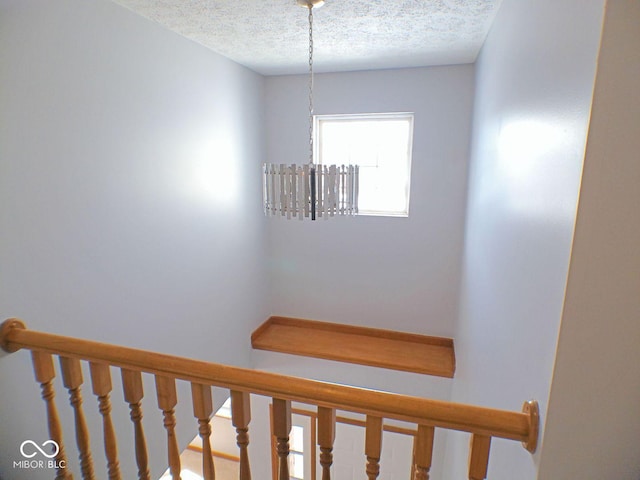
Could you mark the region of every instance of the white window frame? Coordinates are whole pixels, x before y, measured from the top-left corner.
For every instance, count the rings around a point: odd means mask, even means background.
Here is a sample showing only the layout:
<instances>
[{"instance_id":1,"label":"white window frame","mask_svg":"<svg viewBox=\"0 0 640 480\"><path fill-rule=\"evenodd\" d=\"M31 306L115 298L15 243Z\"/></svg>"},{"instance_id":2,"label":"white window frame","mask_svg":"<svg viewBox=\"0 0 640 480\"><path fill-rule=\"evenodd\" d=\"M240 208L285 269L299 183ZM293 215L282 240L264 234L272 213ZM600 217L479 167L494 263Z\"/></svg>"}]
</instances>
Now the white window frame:
<instances>
[{"instance_id":1,"label":"white window frame","mask_svg":"<svg viewBox=\"0 0 640 480\"><path fill-rule=\"evenodd\" d=\"M290 450L288 460L290 463L290 480L304 480L305 477L304 472L306 465L307 461L306 454L304 446L306 439L306 429L301 425L293 424L291 431L290 436L293 437L294 429L298 429L302 438L302 449L299 450L295 448L294 443L292 438L290 438ZM293 465L293 458L296 457L302 459L303 471L303 476L301 477L295 476Z\"/></svg>"},{"instance_id":2,"label":"white window frame","mask_svg":"<svg viewBox=\"0 0 640 480\"><path fill-rule=\"evenodd\" d=\"M393 112L391 113L377 113L343 114L314 115L314 157L319 164L332 164L337 162L324 158L321 133L321 123L325 121L334 122L370 121L391 120L405 120L409 122L409 133L406 152L406 168L407 174L405 190L406 202L406 207L401 210L370 210L360 204L358 215L377 216L408 217L409 213L412 156L413 144L414 116L414 112ZM360 166L360 190L362 191L363 168L371 168ZM342 163L354 163L353 161Z\"/></svg>"}]
</instances>

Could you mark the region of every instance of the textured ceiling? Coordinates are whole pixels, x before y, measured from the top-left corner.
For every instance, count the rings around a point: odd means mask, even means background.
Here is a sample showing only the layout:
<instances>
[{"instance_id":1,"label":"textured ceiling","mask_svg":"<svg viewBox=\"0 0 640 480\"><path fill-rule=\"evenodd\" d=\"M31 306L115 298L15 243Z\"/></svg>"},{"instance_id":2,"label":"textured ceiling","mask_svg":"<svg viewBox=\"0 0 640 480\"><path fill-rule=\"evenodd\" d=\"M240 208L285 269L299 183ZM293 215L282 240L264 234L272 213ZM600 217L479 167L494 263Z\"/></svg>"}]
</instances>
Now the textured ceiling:
<instances>
[{"instance_id":1,"label":"textured ceiling","mask_svg":"<svg viewBox=\"0 0 640 480\"><path fill-rule=\"evenodd\" d=\"M409 67L467 63L474 62L502 0L327 0L324 6L314 10L314 67L317 72ZM308 29L306 9L296 5L296 0L112 0L119 4L260 73L267 75L305 72L308 67Z\"/></svg>"}]
</instances>

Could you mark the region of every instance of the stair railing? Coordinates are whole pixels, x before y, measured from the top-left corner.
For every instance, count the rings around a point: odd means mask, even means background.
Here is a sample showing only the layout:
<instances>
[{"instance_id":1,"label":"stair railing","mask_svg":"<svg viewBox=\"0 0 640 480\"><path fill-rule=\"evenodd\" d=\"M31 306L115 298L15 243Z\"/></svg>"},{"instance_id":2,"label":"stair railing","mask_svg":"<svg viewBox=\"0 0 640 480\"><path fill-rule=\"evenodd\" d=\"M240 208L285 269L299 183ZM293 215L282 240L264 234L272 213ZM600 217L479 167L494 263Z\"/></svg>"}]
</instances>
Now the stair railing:
<instances>
[{"instance_id":1,"label":"stair railing","mask_svg":"<svg viewBox=\"0 0 640 480\"><path fill-rule=\"evenodd\" d=\"M116 441L111 416L110 392L112 388L110 366L120 368L125 400L129 405L134 432L135 456L140 480L150 480L147 448L141 421L143 390L142 373L155 375L157 405L162 412L167 436L167 455L169 470L174 480L180 480L180 456L175 432L176 380L191 382L193 410L203 444L203 472L205 480L216 480L210 452L210 422L213 412L211 386L230 389L232 425L236 428L240 462L240 480L251 480L248 450L249 443L250 395L271 396L273 407L273 432L276 439L278 461L277 480L289 480L288 459L292 409L292 401L317 407L317 436L321 454L322 480L331 480L332 451L335 438L336 410L365 414L365 450L367 479L374 480L379 476L384 419L405 421L416 425L412 471L416 480L429 480L435 428L470 432L469 480L484 480L487 476L491 438L502 438L521 442L532 454L537 448L539 419L537 401L525 401L522 413L415 397L264 372L30 330L19 319L8 319L0 327L0 345L5 351L30 350L36 379L40 384L46 407L49 436L58 444L56 480L71 480L71 473L64 467L67 462L52 382L55 376L53 356L59 356L62 378L74 412L75 434L83 480L95 479L87 425L83 413L81 387L83 383L81 361L89 362L92 390L97 399L103 422L103 441L109 480L121 480Z\"/></svg>"}]
</instances>

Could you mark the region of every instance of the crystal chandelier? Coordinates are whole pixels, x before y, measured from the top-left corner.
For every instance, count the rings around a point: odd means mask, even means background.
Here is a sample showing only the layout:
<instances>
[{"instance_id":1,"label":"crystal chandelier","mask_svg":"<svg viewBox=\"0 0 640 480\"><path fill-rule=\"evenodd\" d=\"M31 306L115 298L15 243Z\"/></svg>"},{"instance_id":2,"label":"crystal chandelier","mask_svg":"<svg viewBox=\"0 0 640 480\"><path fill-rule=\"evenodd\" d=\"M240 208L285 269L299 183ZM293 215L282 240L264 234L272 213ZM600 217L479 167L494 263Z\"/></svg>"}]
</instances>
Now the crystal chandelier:
<instances>
[{"instance_id":1,"label":"crystal chandelier","mask_svg":"<svg viewBox=\"0 0 640 480\"><path fill-rule=\"evenodd\" d=\"M359 169L357 165L323 165L314 163L313 119L313 8L324 4L324 0L297 0L298 4L308 8L309 32L309 161L306 165L267 163L263 164L263 194L265 215L299 219L308 218L315 221L318 216L327 219L336 215L350 216L358 213L358 200Z\"/></svg>"}]
</instances>

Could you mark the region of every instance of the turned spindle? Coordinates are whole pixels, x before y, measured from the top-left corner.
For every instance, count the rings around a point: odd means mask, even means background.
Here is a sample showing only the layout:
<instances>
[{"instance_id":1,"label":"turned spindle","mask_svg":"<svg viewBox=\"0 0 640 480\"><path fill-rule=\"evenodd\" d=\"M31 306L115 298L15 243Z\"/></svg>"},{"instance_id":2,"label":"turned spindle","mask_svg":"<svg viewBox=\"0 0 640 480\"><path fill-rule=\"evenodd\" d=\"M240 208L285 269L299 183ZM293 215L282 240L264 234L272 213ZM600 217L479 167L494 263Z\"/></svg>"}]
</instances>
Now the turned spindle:
<instances>
[{"instance_id":1,"label":"turned spindle","mask_svg":"<svg viewBox=\"0 0 640 480\"><path fill-rule=\"evenodd\" d=\"M117 442L113 425L111 418L111 408L110 395L112 388L111 376L108 364L98 364L90 361L90 371L92 383L93 393L97 396L100 414L102 415L103 423L103 436L108 475L109 480L120 480L120 475L118 458L117 453Z\"/></svg>"},{"instance_id":2,"label":"turned spindle","mask_svg":"<svg viewBox=\"0 0 640 480\"><path fill-rule=\"evenodd\" d=\"M194 416L198 420L199 426L199 434L202 440L202 456L204 480L215 480L215 470L214 466L210 440L211 430L210 420L213 412L213 403L211 389L210 385L204 385L193 383L191 384Z\"/></svg>"},{"instance_id":3,"label":"turned spindle","mask_svg":"<svg viewBox=\"0 0 640 480\"><path fill-rule=\"evenodd\" d=\"M97 363L89 362L89 368L91 375L91 384L93 388L93 394L98 397L98 408L102 417L102 431L104 439L104 450L107 460L107 471L109 476L109 480L120 480L120 467L118 461L118 445L116 440L116 436L111 419L111 401L110 396L112 387L111 382L111 372L108 365L101 363Z\"/></svg>"},{"instance_id":4,"label":"turned spindle","mask_svg":"<svg viewBox=\"0 0 640 480\"><path fill-rule=\"evenodd\" d=\"M177 403L177 396L175 379L173 378L157 375L155 376L158 406L162 410L164 418L164 426L167 432L168 457L169 469L173 480L181 480L180 474L181 470L179 449L175 432L175 428L176 422L174 409Z\"/></svg>"},{"instance_id":5,"label":"turned spindle","mask_svg":"<svg viewBox=\"0 0 640 480\"><path fill-rule=\"evenodd\" d=\"M288 459L289 451L289 437L292 425L291 401L287 400L277 399L273 398L273 433L276 438L277 445L278 467L278 480L290 480L289 471Z\"/></svg>"},{"instance_id":6,"label":"turned spindle","mask_svg":"<svg viewBox=\"0 0 640 480\"><path fill-rule=\"evenodd\" d=\"M91 454L89 434L82 406L83 401L81 391L81 386L83 382L82 369L79 359L60 357L61 372L64 386L68 389L70 402L74 412L76 439L77 446L79 451L80 467L83 479L88 480L94 480L93 464Z\"/></svg>"},{"instance_id":7,"label":"turned spindle","mask_svg":"<svg viewBox=\"0 0 640 480\"><path fill-rule=\"evenodd\" d=\"M142 378L141 372L132 370L122 369L121 372L123 387L124 399L129 404L131 420L134 426L134 432L135 454L139 480L150 480L150 474L148 464L148 459L146 441L142 424L142 419L143 415L142 410L141 401L144 396Z\"/></svg>"},{"instance_id":8,"label":"turned spindle","mask_svg":"<svg viewBox=\"0 0 640 480\"><path fill-rule=\"evenodd\" d=\"M336 424L336 413L335 409L322 407L318 407L317 426L317 442L320 448L320 464L322 468L322 480L331 480L330 470L333 462L333 456L332 451L335 440Z\"/></svg>"},{"instance_id":9,"label":"turned spindle","mask_svg":"<svg viewBox=\"0 0 640 480\"><path fill-rule=\"evenodd\" d=\"M366 419L365 434L365 453L367 461L366 468L366 473L369 480L375 480L379 477L380 468L379 461L380 461L382 441L383 423L383 418L374 416L367 415Z\"/></svg>"},{"instance_id":10,"label":"turned spindle","mask_svg":"<svg viewBox=\"0 0 640 480\"><path fill-rule=\"evenodd\" d=\"M237 437L237 444L239 448L240 457L239 476L240 480L251 480L251 475L248 452L249 439L248 428L251 419L250 396L248 392L230 391L231 399L232 423L236 429Z\"/></svg>"},{"instance_id":11,"label":"turned spindle","mask_svg":"<svg viewBox=\"0 0 640 480\"><path fill-rule=\"evenodd\" d=\"M419 425L414 441L414 467L415 475L414 480L429 480L430 476L429 474L432 462L433 445L434 435L434 427L423 425Z\"/></svg>"},{"instance_id":12,"label":"turned spindle","mask_svg":"<svg viewBox=\"0 0 640 480\"><path fill-rule=\"evenodd\" d=\"M55 370L52 355L45 353L32 350L31 354L36 380L41 384L42 397L45 402L49 436L51 440L55 441L58 446L58 452L55 457L56 467L56 473L55 480L69 480L73 477L67 470L67 463L63 441L62 431L55 403L55 393L52 382L55 377Z\"/></svg>"},{"instance_id":13,"label":"turned spindle","mask_svg":"<svg viewBox=\"0 0 640 480\"><path fill-rule=\"evenodd\" d=\"M491 437L477 434L472 434L470 445L469 468L469 480L485 480L487 476L490 450Z\"/></svg>"}]
</instances>

